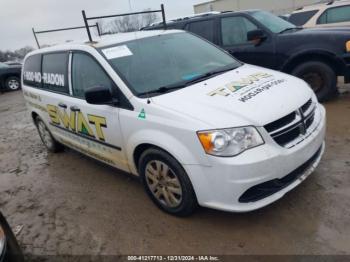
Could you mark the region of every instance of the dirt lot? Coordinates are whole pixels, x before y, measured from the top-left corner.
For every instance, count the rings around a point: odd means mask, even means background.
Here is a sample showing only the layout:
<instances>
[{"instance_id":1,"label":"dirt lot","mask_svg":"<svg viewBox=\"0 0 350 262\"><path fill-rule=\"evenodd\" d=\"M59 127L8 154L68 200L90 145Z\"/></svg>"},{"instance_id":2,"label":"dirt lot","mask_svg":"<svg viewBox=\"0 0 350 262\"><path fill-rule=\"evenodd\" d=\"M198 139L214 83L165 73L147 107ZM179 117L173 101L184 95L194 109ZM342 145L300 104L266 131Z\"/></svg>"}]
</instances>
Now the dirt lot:
<instances>
[{"instance_id":1,"label":"dirt lot","mask_svg":"<svg viewBox=\"0 0 350 262\"><path fill-rule=\"evenodd\" d=\"M189 254L350 254L350 92L345 88L343 94L327 104L328 120L327 150L323 160L316 172L301 185L277 203L256 212L245 214L231 214L201 208L194 216L184 219L172 217L159 211L146 196L141 185L137 180L70 150L54 155L46 152L28 115L21 92L0 94L0 208L7 217L12 227L24 225L18 236L20 244L26 253L35 254Z\"/></svg>"}]
</instances>

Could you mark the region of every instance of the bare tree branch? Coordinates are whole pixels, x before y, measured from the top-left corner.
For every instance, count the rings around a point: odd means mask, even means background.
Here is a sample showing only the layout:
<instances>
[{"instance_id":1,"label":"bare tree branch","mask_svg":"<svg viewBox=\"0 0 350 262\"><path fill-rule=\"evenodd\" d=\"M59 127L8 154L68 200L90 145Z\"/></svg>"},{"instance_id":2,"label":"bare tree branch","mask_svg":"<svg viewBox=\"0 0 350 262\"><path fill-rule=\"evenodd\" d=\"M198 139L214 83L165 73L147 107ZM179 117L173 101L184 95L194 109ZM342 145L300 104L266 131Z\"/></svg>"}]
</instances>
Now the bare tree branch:
<instances>
[{"instance_id":1,"label":"bare tree branch","mask_svg":"<svg viewBox=\"0 0 350 262\"><path fill-rule=\"evenodd\" d=\"M147 14L133 15L129 16L125 16L118 18L114 19L108 23L102 22L104 21L99 21L99 22L101 29L102 34L111 34L125 32L130 32L137 31L144 27L148 26L158 20L158 15L155 13L145 13ZM144 11L148 11L151 9L148 9Z\"/></svg>"}]
</instances>

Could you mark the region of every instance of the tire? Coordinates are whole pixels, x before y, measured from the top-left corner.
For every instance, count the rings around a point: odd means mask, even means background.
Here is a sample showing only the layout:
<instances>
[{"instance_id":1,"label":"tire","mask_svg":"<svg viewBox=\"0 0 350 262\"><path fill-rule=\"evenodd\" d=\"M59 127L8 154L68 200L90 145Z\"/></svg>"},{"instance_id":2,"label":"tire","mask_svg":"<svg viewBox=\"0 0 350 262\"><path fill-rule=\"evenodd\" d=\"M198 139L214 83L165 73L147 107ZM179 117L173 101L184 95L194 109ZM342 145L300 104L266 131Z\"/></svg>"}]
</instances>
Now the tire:
<instances>
[{"instance_id":1,"label":"tire","mask_svg":"<svg viewBox=\"0 0 350 262\"><path fill-rule=\"evenodd\" d=\"M16 91L21 89L21 86L19 77L13 76L9 77L5 80L5 86L7 90L12 91Z\"/></svg>"},{"instance_id":2,"label":"tire","mask_svg":"<svg viewBox=\"0 0 350 262\"><path fill-rule=\"evenodd\" d=\"M139 173L145 190L153 202L162 210L172 215L183 217L191 215L198 206L196 197L190 180L180 163L167 153L159 149L152 148L143 152L140 158L138 168L139 166Z\"/></svg>"},{"instance_id":3,"label":"tire","mask_svg":"<svg viewBox=\"0 0 350 262\"><path fill-rule=\"evenodd\" d=\"M316 94L319 101L323 102L328 100L336 94L337 90L337 77L333 69L324 62L314 61L309 61L311 62L306 62L299 65L292 71L292 75L296 76L302 79L308 83Z\"/></svg>"},{"instance_id":4,"label":"tire","mask_svg":"<svg viewBox=\"0 0 350 262\"><path fill-rule=\"evenodd\" d=\"M47 127L41 118L37 116L35 119L35 124L37 128L39 135L43 143L49 152L55 153L63 151L64 147L63 145L55 140Z\"/></svg>"}]
</instances>

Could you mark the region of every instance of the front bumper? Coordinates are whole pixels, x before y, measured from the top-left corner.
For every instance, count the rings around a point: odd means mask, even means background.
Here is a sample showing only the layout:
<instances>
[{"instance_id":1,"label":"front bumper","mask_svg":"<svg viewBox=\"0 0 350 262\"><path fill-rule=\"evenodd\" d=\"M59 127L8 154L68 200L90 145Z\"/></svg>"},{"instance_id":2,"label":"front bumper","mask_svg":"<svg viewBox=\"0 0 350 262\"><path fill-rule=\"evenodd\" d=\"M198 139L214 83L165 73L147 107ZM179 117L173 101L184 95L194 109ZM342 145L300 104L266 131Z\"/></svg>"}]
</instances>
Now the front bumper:
<instances>
[{"instance_id":1,"label":"front bumper","mask_svg":"<svg viewBox=\"0 0 350 262\"><path fill-rule=\"evenodd\" d=\"M266 144L262 146L249 150L236 157L230 158L221 158L208 156L211 163L210 166L188 165L185 168L191 179L199 204L206 207L227 211L236 212L246 212L255 210L268 205L283 197L288 192L294 188L307 178L315 169L321 160L325 147L324 141L325 137L326 121L326 114L323 106L319 105L317 110L318 114L317 126L309 136L299 144L289 149L281 147L272 140L267 139ZM282 186L275 188L263 196L258 189L258 196L254 195L254 190L258 187L264 191L264 187L272 181Z\"/></svg>"}]
</instances>

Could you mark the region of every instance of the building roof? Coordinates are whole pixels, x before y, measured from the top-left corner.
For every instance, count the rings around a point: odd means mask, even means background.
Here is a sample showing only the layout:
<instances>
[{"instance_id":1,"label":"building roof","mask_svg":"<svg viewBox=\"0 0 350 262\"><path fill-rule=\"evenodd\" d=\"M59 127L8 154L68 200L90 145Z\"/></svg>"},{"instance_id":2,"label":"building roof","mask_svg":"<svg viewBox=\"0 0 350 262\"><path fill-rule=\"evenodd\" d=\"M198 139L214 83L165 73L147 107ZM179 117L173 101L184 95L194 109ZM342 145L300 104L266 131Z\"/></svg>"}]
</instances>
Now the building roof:
<instances>
[{"instance_id":1,"label":"building roof","mask_svg":"<svg viewBox=\"0 0 350 262\"><path fill-rule=\"evenodd\" d=\"M194 5L196 8L196 6L200 6L206 4L212 3L217 1L219 0L210 0L212 1L208 1L200 3Z\"/></svg>"}]
</instances>

